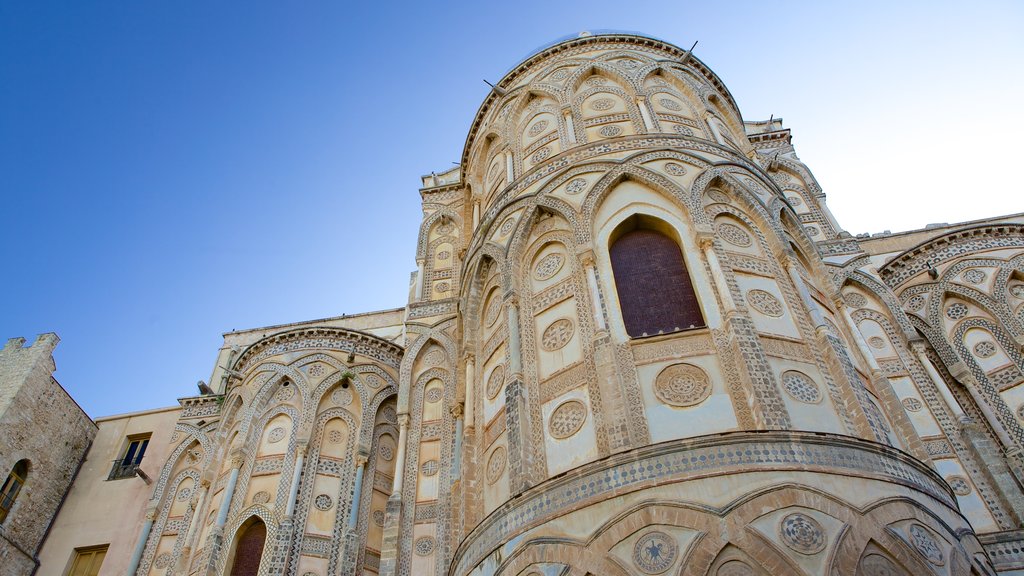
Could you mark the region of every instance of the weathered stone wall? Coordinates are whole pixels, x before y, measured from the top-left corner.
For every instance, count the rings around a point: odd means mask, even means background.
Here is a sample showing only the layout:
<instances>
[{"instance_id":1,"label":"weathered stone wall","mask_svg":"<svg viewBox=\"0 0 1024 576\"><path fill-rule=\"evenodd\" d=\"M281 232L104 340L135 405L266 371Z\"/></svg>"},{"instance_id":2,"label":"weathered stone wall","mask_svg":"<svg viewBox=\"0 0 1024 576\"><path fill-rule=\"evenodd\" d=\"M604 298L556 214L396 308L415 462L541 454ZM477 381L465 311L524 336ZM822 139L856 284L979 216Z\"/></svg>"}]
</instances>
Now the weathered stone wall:
<instances>
[{"instance_id":1,"label":"weathered stone wall","mask_svg":"<svg viewBox=\"0 0 1024 576\"><path fill-rule=\"evenodd\" d=\"M84 456L96 434L96 426L52 376L55 365L51 354L59 340L54 333L41 334L31 346L24 347L24 338L11 338L0 352L0 436L0 474L5 479L16 463L23 459L29 460L28 477L10 513L0 527L0 576L21 576L34 571L38 551Z\"/></svg>"}]
</instances>

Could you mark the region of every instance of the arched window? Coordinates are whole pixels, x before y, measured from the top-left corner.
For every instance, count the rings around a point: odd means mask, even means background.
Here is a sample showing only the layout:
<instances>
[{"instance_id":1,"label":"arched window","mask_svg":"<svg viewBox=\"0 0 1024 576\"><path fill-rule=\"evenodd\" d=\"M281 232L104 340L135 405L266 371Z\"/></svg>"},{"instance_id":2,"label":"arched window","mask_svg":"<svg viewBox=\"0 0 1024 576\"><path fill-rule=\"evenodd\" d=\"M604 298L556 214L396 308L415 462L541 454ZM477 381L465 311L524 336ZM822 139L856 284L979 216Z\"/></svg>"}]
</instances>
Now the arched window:
<instances>
[{"instance_id":1,"label":"arched window","mask_svg":"<svg viewBox=\"0 0 1024 576\"><path fill-rule=\"evenodd\" d=\"M642 220L635 216L619 226L613 235L609 251L623 320L629 337L638 337L678 331L706 326L677 241L658 230L668 225L656 220Z\"/></svg>"},{"instance_id":2,"label":"arched window","mask_svg":"<svg viewBox=\"0 0 1024 576\"><path fill-rule=\"evenodd\" d=\"M9 474L0 490L0 524L5 521L27 479L28 473L28 460L23 459L16 463L12 470Z\"/></svg>"},{"instance_id":3,"label":"arched window","mask_svg":"<svg viewBox=\"0 0 1024 576\"><path fill-rule=\"evenodd\" d=\"M267 530L265 525L261 520L257 519L244 528L237 537L234 558L229 576L256 576L259 570L261 558L265 543Z\"/></svg>"}]
</instances>

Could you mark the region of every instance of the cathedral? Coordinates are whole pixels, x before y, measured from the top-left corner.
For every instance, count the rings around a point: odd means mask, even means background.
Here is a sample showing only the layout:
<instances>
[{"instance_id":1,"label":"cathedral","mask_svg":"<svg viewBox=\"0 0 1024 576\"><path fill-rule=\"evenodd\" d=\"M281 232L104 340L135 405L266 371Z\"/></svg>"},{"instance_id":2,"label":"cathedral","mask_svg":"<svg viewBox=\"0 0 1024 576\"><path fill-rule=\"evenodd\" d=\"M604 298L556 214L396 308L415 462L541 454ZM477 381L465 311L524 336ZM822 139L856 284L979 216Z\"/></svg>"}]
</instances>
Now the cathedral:
<instances>
[{"instance_id":1,"label":"cathedral","mask_svg":"<svg viewBox=\"0 0 1024 576\"><path fill-rule=\"evenodd\" d=\"M52 377L56 334L7 341L0 358L0 575L79 576L647 576L982 576L1024 574L1024 213L903 232L853 236L840 227L810 169L798 158L782 120L745 121L724 82L689 51L659 40L630 34L585 34L544 48L513 67L493 88L473 118L458 167L422 177L422 219L408 301L393 309L230 332L214 355L212 376L176 406L94 419L85 415Z\"/></svg>"}]
</instances>

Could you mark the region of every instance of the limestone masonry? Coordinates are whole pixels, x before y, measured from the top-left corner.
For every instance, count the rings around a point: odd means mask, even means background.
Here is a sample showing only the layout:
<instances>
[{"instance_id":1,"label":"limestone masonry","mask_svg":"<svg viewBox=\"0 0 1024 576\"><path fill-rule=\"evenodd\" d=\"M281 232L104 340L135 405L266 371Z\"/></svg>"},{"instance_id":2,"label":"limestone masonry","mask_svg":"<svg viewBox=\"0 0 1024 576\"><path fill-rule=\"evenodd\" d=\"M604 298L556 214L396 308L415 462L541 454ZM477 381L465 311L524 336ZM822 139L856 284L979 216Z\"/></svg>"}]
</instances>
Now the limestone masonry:
<instances>
[{"instance_id":1,"label":"limestone masonry","mask_svg":"<svg viewBox=\"0 0 1024 576\"><path fill-rule=\"evenodd\" d=\"M537 52L502 78L477 111L458 167L422 178L423 213L409 302L403 308L226 333L205 394L181 398L177 407L89 420L52 378L54 334L27 347L15 338L0 353L0 516L1 575L575 576L973 575L1024 574L1024 214L899 233L854 237L840 228L810 170L797 158L781 119L745 122L724 83L696 57L677 47L645 36L612 34L576 37Z\"/></svg>"}]
</instances>

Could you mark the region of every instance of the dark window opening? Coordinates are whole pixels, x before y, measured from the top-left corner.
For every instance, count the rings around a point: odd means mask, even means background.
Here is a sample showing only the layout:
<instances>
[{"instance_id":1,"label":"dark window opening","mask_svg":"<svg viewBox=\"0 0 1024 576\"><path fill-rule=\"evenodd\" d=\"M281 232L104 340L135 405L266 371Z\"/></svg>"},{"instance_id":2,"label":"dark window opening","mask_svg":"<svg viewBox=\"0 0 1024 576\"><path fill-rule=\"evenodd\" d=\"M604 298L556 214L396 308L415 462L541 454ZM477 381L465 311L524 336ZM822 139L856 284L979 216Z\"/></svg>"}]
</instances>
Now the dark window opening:
<instances>
[{"instance_id":1,"label":"dark window opening","mask_svg":"<svg viewBox=\"0 0 1024 576\"><path fill-rule=\"evenodd\" d=\"M0 524L5 521L27 479L28 473L28 460L19 460L15 465L9 474L0 490Z\"/></svg>"},{"instance_id":2,"label":"dark window opening","mask_svg":"<svg viewBox=\"0 0 1024 576\"><path fill-rule=\"evenodd\" d=\"M128 437L126 446L121 457L114 461L108 480L113 480L132 477L136 475L136 471L140 466L146 451L150 438L150 434Z\"/></svg>"},{"instance_id":3,"label":"dark window opening","mask_svg":"<svg viewBox=\"0 0 1024 576\"><path fill-rule=\"evenodd\" d=\"M257 576L266 538L266 526L261 520L247 526L238 536L233 563L230 572L230 576Z\"/></svg>"}]
</instances>

